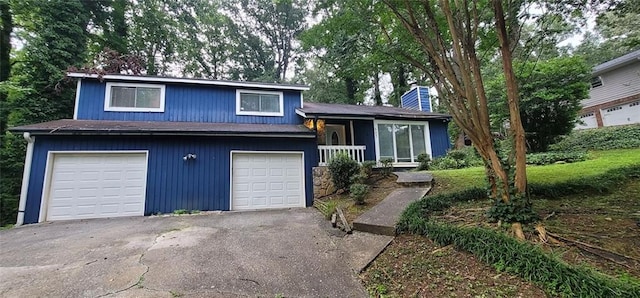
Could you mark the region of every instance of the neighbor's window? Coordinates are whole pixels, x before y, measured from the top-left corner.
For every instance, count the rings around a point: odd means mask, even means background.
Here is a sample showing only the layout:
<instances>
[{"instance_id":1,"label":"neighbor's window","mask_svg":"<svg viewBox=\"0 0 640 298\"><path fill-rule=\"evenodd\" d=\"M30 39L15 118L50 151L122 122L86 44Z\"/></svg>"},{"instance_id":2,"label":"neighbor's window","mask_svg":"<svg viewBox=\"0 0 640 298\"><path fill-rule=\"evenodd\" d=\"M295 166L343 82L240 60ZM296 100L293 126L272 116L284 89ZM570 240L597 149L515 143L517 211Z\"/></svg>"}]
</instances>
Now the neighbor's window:
<instances>
[{"instance_id":1,"label":"neighbor's window","mask_svg":"<svg viewBox=\"0 0 640 298\"><path fill-rule=\"evenodd\" d=\"M418 155L422 153L427 153L428 144L427 134L428 130L426 124L410 123L390 123L377 123L377 138L379 151L379 160L390 158L396 163L416 163Z\"/></svg>"},{"instance_id":2,"label":"neighbor's window","mask_svg":"<svg viewBox=\"0 0 640 298\"><path fill-rule=\"evenodd\" d=\"M150 112L164 112L164 105L165 85L118 83L107 83L106 87L105 110L108 111L127 111Z\"/></svg>"},{"instance_id":3,"label":"neighbor's window","mask_svg":"<svg viewBox=\"0 0 640 298\"><path fill-rule=\"evenodd\" d=\"M601 76L596 76L591 79L591 87L593 88L602 86L603 84Z\"/></svg>"},{"instance_id":4,"label":"neighbor's window","mask_svg":"<svg viewBox=\"0 0 640 298\"><path fill-rule=\"evenodd\" d=\"M277 116L283 116L283 96L282 92L249 91L243 90L238 90L237 93L236 114L241 115Z\"/></svg>"}]
</instances>

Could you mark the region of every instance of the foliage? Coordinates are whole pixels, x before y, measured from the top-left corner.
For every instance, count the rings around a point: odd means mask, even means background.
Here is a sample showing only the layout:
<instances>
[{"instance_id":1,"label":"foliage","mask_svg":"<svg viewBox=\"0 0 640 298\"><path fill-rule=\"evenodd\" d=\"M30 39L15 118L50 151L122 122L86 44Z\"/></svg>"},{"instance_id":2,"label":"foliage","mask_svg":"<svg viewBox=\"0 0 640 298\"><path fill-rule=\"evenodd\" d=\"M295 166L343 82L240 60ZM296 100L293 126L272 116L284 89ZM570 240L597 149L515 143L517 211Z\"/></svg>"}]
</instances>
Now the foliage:
<instances>
[{"instance_id":1,"label":"foliage","mask_svg":"<svg viewBox=\"0 0 640 298\"><path fill-rule=\"evenodd\" d=\"M367 160L361 163L361 174L365 175L367 179L370 178L373 172L373 168L377 165L376 161L372 160Z\"/></svg>"},{"instance_id":2,"label":"foliage","mask_svg":"<svg viewBox=\"0 0 640 298\"><path fill-rule=\"evenodd\" d=\"M640 49L640 34L637 28L640 27L640 1L636 0L627 0L623 1L615 1L616 5L608 8L602 11L598 11L595 27L593 31L587 31L582 42L578 46L574 48L574 54L583 56L588 61L590 66L594 66L598 64L606 62L635 50Z\"/></svg>"},{"instance_id":3,"label":"foliage","mask_svg":"<svg viewBox=\"0 0 640 298\"><path fill-rule=\"evenodd\" d=\"M381 172L384 177L388 177L393 171L393 159L389 158L384 158L386 159L381 159L380 162L382 167Z\"/></svg>"},{"instance_id":4,"label":"foliage","mask_svg":"<svg viewBox=\"0 0 640 298\"><path fill-rule=\"evenodd\" d=\"M342 153L336 155L329 161L328 165L328 169L330 173L332 181L337 189L348 189L352 182L352 177L360 173L360 169L358 163L354 160L349 157L349 155Z\"/></svg>"},{"instance_id":5,"label":"foliage","mask_svg":"<svg viewBox=\"0 0 640 298\"><path fill-rule=\"evenodd\" d=\"M458 248L472 253L485 262L499 270L516 274L527 280L542 285L549 294L571 297L601 297L605 296L626 297L640 297L640 285L636 283L630 283L594 272L581 267L574 267L553 256L546 253L539 247L526 242L519 241L500 232L483 228L471 227L460 227L448 224L434 222L429 220L430 213L447 209L455 202L459 202L486 198L486 192L480 188L469 188L460 192L439 194L413 203L403 212L396 228L401 232L407 232L427 236L440 245L454 245Z\"/></svg>"},{"instance_id":6,"label":"foliage","mask_svg":"<svg viewBox=\"0 0 640 298\"><path fill-rule=\"evenodd\" d=\"M538 215L533 210L530 200L519 198L512 198L508 203L501 200L494 200L493 206L488 210L487 215L490 220L494 222L502 221L508 223L518 222L521 223L529 223L534 222L540 219Z\"/></svg>"},{"instance_id":7,"label":"foliage","mask_svg":"<svg viewBox=\"0 0 640 298\"><path fill-rule=\"evenodd\" d=\"M10 79L2 83L2 89L8 91L5 107L10 113L0 115L9 127L64 118L69 118L73 115L74 95L75 88L64 80L64 70L71 66L78 66L82 64L86 56L89 35L87 31L96 3L92 1L68 0L56 0L54 1L14 1L10 2L15 19L15 27L20 29L17 36L21 38L24 45L22 49L13 53L13 65ZM0 172L0 211L0 225L14 222L19 198L23 164L25 143L21 137L6 132L2 141Z\"/></svg>"},{"instance_id":8,"label":"foliage","mask_svg":"<svg viewBox=\"0 0 640 298\"><path fill-rule=\"evenodd\" d=\"M640 164L640 149L617 149L619 150L599 151L594 151L589 153L590 159L581 162L562 164L555 164L543 166L527 166L527 173L530 184L555 184L564 182L575 179L578 177L598 177L613 169L637 165ZM448 190L458 190L468 187L486 187L486 182L484 179L485 175L483 167L474 167L470 168L451 170L437 170L431 171L439 182L446 186ZM576 191L576 189L570 191Z\"/></svg>"},{"instance_id":9,"label":"foliage","mask_svg":"<svg viewBox=\"0 0 640 298\"><path fill-rule=\"evenodd\" d=\"M354 200L357 205L361 205L365 203L365 201L364 200L369 190L369 186L365 184L359 183L355 183L350 186L349 190L349 194L350 198Z\"/></svg>"},{"instance_id":10,"label":"foliage","mask_svg":"<svg viewBox=\"0 0 640 298\"><path fill-rule=\"evenodd\" d=\"M483 165L482 159L478 155L473 147L465 147L461 149L453 150L448 151L446 155L442 157L437 158L431 161L430 168L434 170L460 169L470 167Z\"/></svg>"},{"instance_id":11,"label":"foliage","mask_svg":"<svg viewBox=\"0 0 640 298\"><path fill-rule=\"evenodd\" d=\"M569 163L583 161L587 159L588 155L586 152L580 151L567 151L565 152L551 152L533 153L527 154L527 164L538 165L547 165L560 162L565 163Z\"/></svg>"},{"instance_id":12,"label":"foliage","mask_svg":"<svg viewBox=\"0 0 640 298\"><path fill-rule=\"evenodd\" d=\"M417 166L416 170L421 171L428 170L431 160L430 155L426 153L422 153L418 155L417 160L419 163L418 168Z\"/></svg>"},{"instance_id":13,"label":"foliage","mask_svg":"<svg viewBox=\"0 0 640 298\"><path fill-rule=\"evenodd\" d=\"M640 124L634 124L632 125L605 127L595 129L579 130L574 131L556 143L548 148L553 151L598 150L625 149L640 148Z\"/></svg>"},{"instance_id":14,"label":"foliage","mask_svg":"<svg viewBox=\"0 0 640 298\"><path fill-rule=\"evenodd\" d=\"M333 213L334 214L335 213L337 208L339 204L339 202L335 200L328 200L324 201L318 200L314 200L314 207L320 211L325 217L326 219L330 219Z\"/></svg>"},{"instance_id":15,"label":"foliage","mask_svg":"<svg viewBox=\"0 0 640 298\"><path fill-rule=\"evenodd\" d=\"M574 127L580 107L580 101L588 97L590 69L580 57L561 57L542 61L519 63L514 66L520 86L520 113L530 151L537 152L542 152L560 136L570 133ZM491 99L490 105L492 113L493 126L500 129L509 117L502 75L498 76L488 83L488 92Z\"/></svg>"}]
</instances>

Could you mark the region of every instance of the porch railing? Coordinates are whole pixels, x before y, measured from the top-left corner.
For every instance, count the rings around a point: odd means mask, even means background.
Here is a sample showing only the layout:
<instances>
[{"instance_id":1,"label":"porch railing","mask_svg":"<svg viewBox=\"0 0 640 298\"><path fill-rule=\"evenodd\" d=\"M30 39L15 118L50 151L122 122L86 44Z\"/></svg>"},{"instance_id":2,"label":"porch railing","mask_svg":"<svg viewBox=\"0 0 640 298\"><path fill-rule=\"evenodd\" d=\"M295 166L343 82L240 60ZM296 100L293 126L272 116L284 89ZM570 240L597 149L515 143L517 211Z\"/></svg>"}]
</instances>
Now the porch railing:
<instances>
[{"instance_id":1,"label":"porch railing","mask_svg":"<svg viewBox=\"0 0 640 298\"><path fill-rule=\"evenodd\" d=\"M363 145L361 146L335 145L318 145L319 157L319 166L326 166L331 159L336 155L340 153L344 153L359 163L361 163L366 159L364 154L367 147Z\"/></svg>"}]
</instances>

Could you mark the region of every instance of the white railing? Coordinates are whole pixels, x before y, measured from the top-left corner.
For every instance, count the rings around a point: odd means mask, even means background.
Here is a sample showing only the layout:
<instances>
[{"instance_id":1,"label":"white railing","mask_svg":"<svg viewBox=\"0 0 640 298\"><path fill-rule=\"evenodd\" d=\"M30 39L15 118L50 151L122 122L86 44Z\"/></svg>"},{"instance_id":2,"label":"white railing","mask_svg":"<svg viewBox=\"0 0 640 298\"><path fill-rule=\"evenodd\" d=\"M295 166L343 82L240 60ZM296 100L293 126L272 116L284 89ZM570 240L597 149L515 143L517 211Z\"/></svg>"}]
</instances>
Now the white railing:
<instances>
[{"instance_id":1,"label":"white railing","mask_svg":"<svg viewBox=\"0 0 640 298\"><path fill-rule=\"evenodd\" d=\"M351 158L359 163L363 162L365 157L364 155L366 148L364 145L360 146L334 145L318 145L319 157L319 166L326 166L329 161L336 155L340 153L344 153L351 157Z\"/></svg>"}]
</instances>

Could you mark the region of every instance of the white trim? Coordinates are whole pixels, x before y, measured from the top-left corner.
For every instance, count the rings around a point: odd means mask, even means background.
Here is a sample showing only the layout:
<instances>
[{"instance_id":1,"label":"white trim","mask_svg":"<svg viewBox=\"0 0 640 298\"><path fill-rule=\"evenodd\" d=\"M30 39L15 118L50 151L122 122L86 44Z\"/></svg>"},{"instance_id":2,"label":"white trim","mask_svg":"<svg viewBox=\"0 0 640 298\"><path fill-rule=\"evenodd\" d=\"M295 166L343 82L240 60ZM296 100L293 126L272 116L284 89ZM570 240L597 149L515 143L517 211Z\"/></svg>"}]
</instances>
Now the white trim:
<instances>
[{"instance_id":1,"label":"white trim","mask_svg":"<svg viewBox=\"0 0 640 298\"><path fill-rule=\"evenodd\" d=\"M302 205L298 207L305 208L307 199L306 196L306 176L305 172L306 168L304 153L304 151L258 151L230 150L229 171L229 186L230 191L229 196L229 210L233 212L233 156L235 153L240 154L300 154L302 161L301 173L302 181L301 193L302 201ZM244 211L252 211L250 210L241 210ZM290 208L289 206L284 209ZM261 209L255 209L258 210L263 210Z\"/></svg>"},{"instance_id":2,"label":"white trim","mask_svg":"<svg viewBox=\"0 0 640 298\"><path fill-rule=\"evenodd\" d=\"M221 86L242 87L259 88L281 90L296 90L303 91L311 89L307 86L283 85L246 82L222 81L198 79L180 78L158 77L136 76L111 74L103 75L83 73L73 72L69 72L66 76L77 78L90 78L108 80L112 80L152 82L173 83L199 84L204 85L216 85Z\"/></svg>"},{"instance_id":3,"label":"white trim","mask_svg":"<svg viewBox=\"0 0 640 298\"><path fill-rule=\"evenodd\" d=\"M157 84L149 84L129 83L111 82L107 82L106 87L104 105L104 111L127 112L164 112L165 108L165 85ZM160 108L148 108L126 107L111 107L111 87L115 86L130 87L153 88L160 88Z\"/></svg>"},{"instance_id":4,"label":"white trim","mask_svg":"<svg viewBox=\"0 0 640 298\"><path fill-rule=\"evenodd\" d=\"M295 111L296 114L304 118L306 118L306 114L303 112L297 109Z\"/></svg>"},{"instance_id":5,"label":"white trim","mask_svg":"<svg viewBox=\"0 0 640 298\"><path fill-rule=\"evenodd\" d=\"M146 206L146 193L148 170L149 150L100 150L92 151L80 150L78 151L48 151L47 156L41 199L39 218L38 222L42 222L46 221L50 189L53 170L54 159L56 154L136 154L145 153L145 163L144 186L143 196L145 199L143 203L143 211Z\"/></svg>"},{"instance_id":6,"label":"white trim","mask_svg":"<svg viewBox=\"0 0 640 298\"><path fill-rule=\"evenodd\" d=\"M420 86L416 87L417 91L418 110L420 111L424 111L422 109L421 96L420 91L420 87L418 87Z\"/></svg>"},{"instance_id":7,"label":"white trim","mask_svg":"<svg viewBox=\"0 0 640 298\"><path fill-rule=\"evenodd\" d=\"M16 222L16 226L21 226L24 222L24 217L29 186L33 155L34 145L35 141L35 137L30 135L28 131L23 134L24 139L28 142L25 157L25 161L23 171L23 175L20 196L17 218Z\"/></svg>"},{"instance_id":8,"label":"white trim","mask_svg":"<svg viewBox=\"0 0 640 298\"><path fill-rule=\"evenodd\" d=\"M283 92L279 91L262 91L252 90L236 89L236 115L240 115L263 116L280 116L280 117L284 116L284 107ZM258 94L279 95L279 112L271 112L249 111L241 111L241 93L250 94Z\"/></svg>"},{"instance_id":9,"label":"white trim","mask_svg":"<svg viewBox=\"0 0 640 298\"><path fill-rule=\"evenodd\" d=\"M73 119L76 120L78 119L79 102L80 96L81 85L82 79L79 79L77 83L76 93L75 98L74 110Z\"/></svg>"},{"instance_id":10,"label":"white trim","mask_svg":"<svg viewBox=\"0 0 640 298\"><path fill-rule=\"evenodd\" d=\"M300 108L303 108L304 107L303 94L301 91L300 96Z\"/></svg>"},{"instance_id":11,"label":"white trim","mask_svg":"<svg viewBox=\"0 0 640 298\"><path fill-rule=\"evenodd\" d=\"M374 130L374 136L376 152L376 161L380 163L380 148L379 143L378 124L398 124L417 125L421 125L425 127L424 132L425 148L430 157L433 157L432 152L430 136L430 126L428 121L408 121L378 120L373 120ZM395 133L393 133L392 136L394 147L394 161L393 165L401 167L406 166L416 166L419 164L416 162L397 162L397 149L395 145L396 144ZM412 136L411 131L409 132L410 140L409 146L410 144L411 159L413 160L414 156L413 155Z\"/></svg>"}]
</instances>

